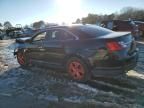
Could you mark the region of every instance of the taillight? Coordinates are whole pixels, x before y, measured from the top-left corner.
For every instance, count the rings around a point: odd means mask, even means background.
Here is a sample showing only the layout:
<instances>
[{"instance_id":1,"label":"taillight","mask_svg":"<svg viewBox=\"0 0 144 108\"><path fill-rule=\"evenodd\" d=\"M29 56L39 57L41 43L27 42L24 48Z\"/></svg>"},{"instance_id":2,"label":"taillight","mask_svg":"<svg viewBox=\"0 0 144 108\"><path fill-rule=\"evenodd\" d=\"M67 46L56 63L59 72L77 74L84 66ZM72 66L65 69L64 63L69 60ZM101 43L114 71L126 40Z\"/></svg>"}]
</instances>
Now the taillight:
<instances>
[{"instance_id":1,"label":"taillight","mask_svg":"<svg viewBox=\"0 0 144 108\"><path fill-rule=\"evenodd\" d=\"M110 52L122 50L120 49L123 49L122 45L117 42L111 41L113 42L107 42L107 47Z\"/></svg>"}]
</instances>

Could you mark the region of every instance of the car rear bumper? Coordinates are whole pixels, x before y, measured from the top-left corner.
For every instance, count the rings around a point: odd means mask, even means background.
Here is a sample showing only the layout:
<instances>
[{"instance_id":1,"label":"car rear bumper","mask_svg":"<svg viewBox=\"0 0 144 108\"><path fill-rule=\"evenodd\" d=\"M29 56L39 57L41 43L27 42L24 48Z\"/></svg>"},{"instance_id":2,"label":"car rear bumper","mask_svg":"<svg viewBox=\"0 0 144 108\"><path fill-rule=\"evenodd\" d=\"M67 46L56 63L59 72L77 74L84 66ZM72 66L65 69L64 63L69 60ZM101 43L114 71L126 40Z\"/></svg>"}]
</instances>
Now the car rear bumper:
<instances>
[{"instance_id":1,"label":"car rear bumper","mask_svg":"<svg viewBox=\"0 0 144 108\"><path fill-rule=\"evenodd\" d=\"M128 59L127 59L120 61L98 61L100 63L96 63L93 69L92 70L92 74L95 76L107 76L111 77L112 76L116 76L121 74L125 74L126 72L135 68L137 63L138 57L138 52L136 52L134 56ZM101 65L98 65L99 64Z\"/></svg>"}]
</instances>

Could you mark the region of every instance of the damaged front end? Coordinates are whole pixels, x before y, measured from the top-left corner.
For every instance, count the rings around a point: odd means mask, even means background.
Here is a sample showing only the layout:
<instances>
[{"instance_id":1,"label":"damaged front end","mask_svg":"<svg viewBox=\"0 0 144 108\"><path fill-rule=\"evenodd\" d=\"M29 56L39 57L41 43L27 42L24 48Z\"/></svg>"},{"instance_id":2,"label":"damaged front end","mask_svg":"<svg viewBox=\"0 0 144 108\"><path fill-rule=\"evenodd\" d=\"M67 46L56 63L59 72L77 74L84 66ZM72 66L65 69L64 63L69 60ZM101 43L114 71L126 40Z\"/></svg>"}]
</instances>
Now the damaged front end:
<instances>
[{"instance_id":1,"label":"damaged front end","mask_svg":"<svg viewBox=\"0 0 144 108\"><path fill-rule=\"evenodd\" d=\"M28 37L24 38L17 38L15 41L14 50L13 54L15 55L13 56L16 56L18 51L22 49L27 49L25 48L29 47L29 42L31 41L31 37Z\"/></svg>"}]
</instances>

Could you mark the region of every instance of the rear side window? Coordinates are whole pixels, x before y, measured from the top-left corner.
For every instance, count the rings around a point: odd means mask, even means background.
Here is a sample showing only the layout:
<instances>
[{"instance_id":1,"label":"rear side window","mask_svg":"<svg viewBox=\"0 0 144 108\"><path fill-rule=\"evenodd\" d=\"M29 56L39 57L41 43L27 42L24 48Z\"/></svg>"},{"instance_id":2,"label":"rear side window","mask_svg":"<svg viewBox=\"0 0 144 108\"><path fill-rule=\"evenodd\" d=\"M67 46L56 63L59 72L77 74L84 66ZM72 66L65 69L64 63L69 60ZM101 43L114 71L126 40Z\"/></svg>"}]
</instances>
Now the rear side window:
<instances>
[{"instance_id":1,"label":"rear side window","mask_svg":"<svg viewBox=\"0 0 144 108\"><path fill-rule=\"evenodd\" d=\"M79 26L71 28L70 31L76 35L77 35L81 38L79 39L93 38L102 36L113 32L113 31L97 26L93 25L85 25L83 26Z\"/></svg>"},{"instance_id":2,"label":"rear side window","mask_svg":"<svg viewBox=\"0 0 144 108\"><path fill-rule=\"evenodd\" d=\"M63 30L58 30L60 29L56 30L58 29L54 30L51 30L47 31L46 41L47 40L73 40L76 38L74 36L67 32Z\"/></svg>"}]
</instances>

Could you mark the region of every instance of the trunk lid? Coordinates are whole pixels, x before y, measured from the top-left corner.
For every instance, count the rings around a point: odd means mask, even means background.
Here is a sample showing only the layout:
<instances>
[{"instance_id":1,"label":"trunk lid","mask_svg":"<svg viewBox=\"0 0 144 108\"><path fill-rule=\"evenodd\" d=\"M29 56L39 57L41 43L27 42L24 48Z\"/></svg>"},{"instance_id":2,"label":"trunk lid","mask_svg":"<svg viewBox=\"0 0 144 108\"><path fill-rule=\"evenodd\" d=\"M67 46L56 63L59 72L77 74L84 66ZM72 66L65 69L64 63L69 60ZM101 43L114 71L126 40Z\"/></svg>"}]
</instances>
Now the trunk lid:
<instances>
[{"instance_id":1,"label":"trunk lid","mask_svg":"<svg viewBox=\"0 0 144 108\"><path fill-rule=\"evenodd\" d=\"M114 32L106 35L104 35L100 37L97 38L102 39L104 39L106 43L107 48L111 54L112 53L113 53L120 58L126 58L132 56L136 50L136 45L135 41L130 32Z\"/></svg>"},{"instance_id":2,"label":"trunk lid","mask_svg":"<svg viewBox=\"0 0 144 108\"><path fill-rule=\"evenodd\" d=\"M117 38L129 35L132 33L128 32L112 32L110 33L109 33L105 35L104 35L96 38L101 39L110 39Z\"/></svg>"}]
</instances>

